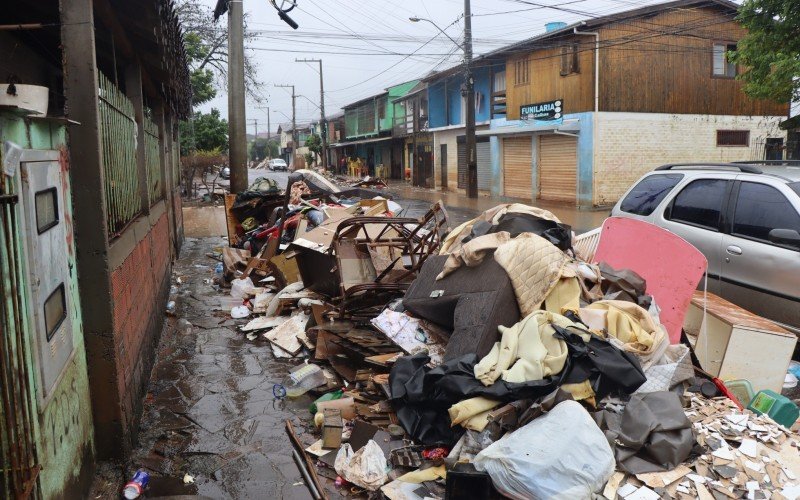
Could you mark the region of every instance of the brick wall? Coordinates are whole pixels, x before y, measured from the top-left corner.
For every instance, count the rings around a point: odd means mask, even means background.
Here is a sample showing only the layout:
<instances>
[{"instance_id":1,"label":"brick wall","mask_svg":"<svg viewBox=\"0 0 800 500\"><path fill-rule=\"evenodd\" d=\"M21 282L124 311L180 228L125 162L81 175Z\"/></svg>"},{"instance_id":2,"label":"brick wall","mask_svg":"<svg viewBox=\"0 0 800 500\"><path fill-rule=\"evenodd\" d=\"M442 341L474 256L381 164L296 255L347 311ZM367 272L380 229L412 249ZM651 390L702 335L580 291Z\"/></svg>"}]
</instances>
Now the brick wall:
<instances>
[{"instance_id":1,"label":"brick wall","mask_svg":"<svg viewBox=\"0 0 800 500\"><path fill-rule=\"evenodd\" d=\"M687 115L601 112L597 116L594 159L593 198L594 205L609 205L615 203L642 174L666 163L699 162L723 162L764 159L763 142L768 137L786 137L786 132L779 129L778 124L784 117L764 117L705 115ZM750 130L750 147L716 147L716 130Z\"/></svg>"},{"instance_id":2,"label":"brick wall","mask_svg":"<svg viewBox=\"0 0 800 500\"><path fill-rule=\"evenodd\" d=\"M146 236L139 241L121 265L112 271L114 341L117 361L117 387L121 409L121 423L123 434L131 440L135 439L137 424L141 411L141 404L148 381L160 332L164 321L164 309L169 287L170 258L171 254L168 215L164 212ZM125 448L131 443L125 442Z\"/></svg>"}]
</instances>

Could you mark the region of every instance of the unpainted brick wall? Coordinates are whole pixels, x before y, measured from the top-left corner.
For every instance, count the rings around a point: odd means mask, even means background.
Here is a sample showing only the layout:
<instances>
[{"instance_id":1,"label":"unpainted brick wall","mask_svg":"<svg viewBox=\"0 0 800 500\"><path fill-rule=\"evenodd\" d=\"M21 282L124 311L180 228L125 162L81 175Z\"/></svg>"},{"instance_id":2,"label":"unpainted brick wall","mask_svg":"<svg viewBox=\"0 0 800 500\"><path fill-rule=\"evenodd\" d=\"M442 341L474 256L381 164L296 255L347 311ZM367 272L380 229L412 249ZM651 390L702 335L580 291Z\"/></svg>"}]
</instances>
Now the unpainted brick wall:
<instances>
[{"instance_id":1,"label":"unpainted brick wall","mask_svg":"<svg viewBox=\"0 0 800 500\"><path fill-rule=\"evenodd\" d=\"M763 154L764 139L768 137L786 137L786 132L779 129L778 125L785 117L710 115L687 115L644 113L621 113L601 112L598 116L594 152L593 202L597 206L614 204L641 175L663 164L691 162L724 162L759 159L754 157ZM750 147L716 147L716 130L750 130Z\"/></svg>"},{"instance_id":2,"label":"unpainted brick wall","mask_svg":"<svg viewBox=\"0 0 800 500\"><path fill-rule=\"evenodd\" d=\"M165 211L147 235L138 243L122 265L112 272L112 283L114 322L114 339L117 352L117 368L119 399L122 405L121 414L123 434L130 438L134 438L142 401L154 359L155 350L164 320L164 310L170 282L170 241L168 217Z\"/></svg>"}]
</instances>

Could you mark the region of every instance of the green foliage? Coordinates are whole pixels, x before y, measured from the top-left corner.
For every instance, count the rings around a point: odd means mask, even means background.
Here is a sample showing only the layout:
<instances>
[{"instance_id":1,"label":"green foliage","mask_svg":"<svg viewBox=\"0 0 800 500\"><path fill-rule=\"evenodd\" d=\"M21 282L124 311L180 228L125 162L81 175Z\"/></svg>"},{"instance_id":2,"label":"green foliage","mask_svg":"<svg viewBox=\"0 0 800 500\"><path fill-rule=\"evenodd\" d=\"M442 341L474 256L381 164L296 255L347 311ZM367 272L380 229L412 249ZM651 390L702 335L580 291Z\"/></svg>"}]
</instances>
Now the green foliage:
<instances>
[{"instance_id":1,"label":"green foliage","mask_svg":"<svg viewBox=\"0 0 800 500\"><path fill-rule=\"evenodd\" d=\"M316 134L313 134L306 139L305 145L314 156L313 157L314 159L321 158L322 154L322 141L320 136Z\"/></svg>"},{"instance_id":2,"label":"green foliage","mask_svg":"<svg viewBox=\"0 0 800 500\"><path fill-rule=\"evenodd\" d=\"M279 156L279 144L273 140L267 140L269 139L259 137L253 140L250 144L250 151L249 156L252 161L259 161L264 159L268 156L273 158Z\"/></svg>"},{"instance_id":3,"label":"green foliage","mask_svg":"<svg viewBox=\"0 0 800 500\"><path fill-rule=\"evenodd\" d=\"M739 41L736 51L730 54L731 59L741 66L744 72L738 77L745 82L744 90L750 97L768 99L783 103L800 99L800 3L796 0L745 0L739 11L738 19L748 30L748 34Z\"/></svg>"},{"instance_id":4,"label":"green foliage","mask_svg":"<svg viewBox=\"0 0 800 500\"><path fill-rule=\"evenodd\" d=\"M314 161L314 154L310 152L308 152L304 154L304 158L306 163L306 168L310 168Z\"/></svg>"},{"instance_id":5,"label":"green foliage","mask_svg":"<svg viewBox=\"0 0 800 500\"><path fill-rule=\"evenodd\" d=\"M227 152L228 148L228 126L227 121L221 118L219 110L214 108L210 113L195 112L193 116L192 120L180 123L181 141L181 153L184 157L193 151L210 150L218 149L222 152Z\"/></svg>"},{"instance_id":6,"label":"green foliage","mask_svg":"<svg viewBox=\"0 0 800 500\"><path fill-rule=\"evenodd\" d=\"M190 78L192 89L192 101L193 105L197 106L209 101L215 97L217 93L214 83L214 75L212 71L208 69L196 69L191 73Z\"/></svg>"}]
</instances>

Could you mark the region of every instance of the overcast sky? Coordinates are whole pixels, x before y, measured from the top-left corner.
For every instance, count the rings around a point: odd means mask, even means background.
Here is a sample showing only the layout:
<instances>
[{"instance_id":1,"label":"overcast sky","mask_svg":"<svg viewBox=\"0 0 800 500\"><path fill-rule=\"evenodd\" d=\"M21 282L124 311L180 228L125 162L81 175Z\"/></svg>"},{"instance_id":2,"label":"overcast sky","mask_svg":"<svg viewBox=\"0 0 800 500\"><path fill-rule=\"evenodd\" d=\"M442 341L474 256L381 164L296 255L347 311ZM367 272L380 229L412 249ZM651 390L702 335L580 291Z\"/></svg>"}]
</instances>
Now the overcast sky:
<instances>
[{"instance_id":1,"label":"overcast sky","mask_svg":"<svg viewBox=\"0 0 800 500\"><path fill-rule=\"evenodd\" d=\"M257 39L245 46L255 63L263 86L260 90L272 112L271 128L274 133L279 123L290 121L291 113L290 89L274 88L274 84L293 84L301 97L297 97L297 121L303 123L319 117L319 81L316 64L296 63L294 58L321 58L323 63L326 115L335 114L344 105L380 92L389 86L418 78L434 70L446 68L459 63L463 56L461 50L429 22L409 22L411 16L430 19L460 43L463 39L463 0L300 0L290 15L301 27L294 31L279 19L276 11L267 0L244 0L245 13L249 16L248 30L257 34ZM545 23L556 21L572 22L587 18L659 3L655 0L472 0L474 51L477 55L543 32ZM248 132L253 133L255 128L251 119L259 119L259 132L266 132L267 112L251 101L247 104ZM205 112L214 106L227 116L227 95L223 88L215 99L201 108ZM217 0L201 0L213 7Z\"/></svg>"}]
</instances>

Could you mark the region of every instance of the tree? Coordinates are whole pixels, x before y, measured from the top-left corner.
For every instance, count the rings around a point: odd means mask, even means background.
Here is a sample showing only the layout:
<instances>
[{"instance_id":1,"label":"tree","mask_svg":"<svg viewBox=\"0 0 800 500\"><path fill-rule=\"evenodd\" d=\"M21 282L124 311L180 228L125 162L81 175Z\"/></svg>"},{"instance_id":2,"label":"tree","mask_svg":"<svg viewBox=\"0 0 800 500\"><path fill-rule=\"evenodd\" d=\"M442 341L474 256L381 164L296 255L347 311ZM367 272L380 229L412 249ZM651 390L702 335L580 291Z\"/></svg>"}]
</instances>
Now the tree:
<instances>
[{"instance_id":1,"label":"tree","mask_svg":"<svg viewBox=\"0 0 800 500\"><path fill-rule=\"evenodd\" d=\"M219 110L214 107L210 113L195 112L190 120L180 124L181 139L181 156L187 156L192 152L198 150L219 150L226 153L228 149L228 125L227 121L221 118Z\"/></svg>"},{"instance_id":2,"label":"tree","mask_svg":"<svg viewBox=\"0 0 800 500\"><path fill-rule=\"evenodd\" d=\"M316 134L312 134L306 139L305 145L313 155L314 162L317 158L321 159L322 151L322 144L321 137Z\"/></svg>"},{"instance_id":3,"label":"tree","mask_svg":"<svg viewBox=\"0 0 800 500\"><path fill-rule=\"evenodd\" d=\"M732 60L745 69L739 78L745 82L744 90L750 97L768 99L784 103L800 99L800 29L800 3L796 0L745 0L739 11L738 19L748 30L748 34L738 42L736 51L729 54Z\"/></svg>"},{"instance_id":4,"label":"tree","mask_svg":"<svg viewBox=\"0 0 800 500\"><path fill-rule=\"evenodd\" d=\"M214 23L212 13L213 9L203 4L202 0L178 0L176 7L176 11L184 31L184 38L191 75L194 105L202 104L216 96L217 90L227 88L227 22L220 20ZM246 50L245 57L245 80L248 96L257 102L264 101L259 89L264 87L257 77L257 69ZM245 16L245 45L255 40L255 34L247 31L247 16Z\"/></svg>"},{"instance_id":5,"label":"tree","mask_svg":"<svg viewBox=\"0 0 800 500\"><path fill-rule=\"evenodd\" d=\"M274 141L269 140L261 137L256 137L250 144L250 159L253 161L257 161L262 160L268 157L276 157L279 153L278 148L279 150L278 144Z\"/></svg>"}]
</instances>

